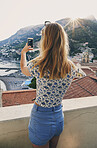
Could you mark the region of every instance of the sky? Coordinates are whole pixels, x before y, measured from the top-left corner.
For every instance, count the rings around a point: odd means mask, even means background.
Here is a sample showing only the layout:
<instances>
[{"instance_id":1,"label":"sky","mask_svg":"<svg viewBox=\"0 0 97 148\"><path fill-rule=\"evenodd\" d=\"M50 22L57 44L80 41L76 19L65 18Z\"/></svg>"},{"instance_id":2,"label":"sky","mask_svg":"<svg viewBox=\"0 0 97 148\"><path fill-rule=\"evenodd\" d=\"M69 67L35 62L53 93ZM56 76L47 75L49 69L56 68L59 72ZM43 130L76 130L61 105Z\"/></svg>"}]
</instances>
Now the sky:
<instances>
[{"instance_id":1,"label":"sky","mask_svg":"<svg viewBox=\"0 0 97 148\"><path fill-rule=\"evenodd\" d=\"M68 17L77 18L84 18L90 15L94 15L94 16L97 20L97 0L0 0L0 41L5 39L16 33L19 29L29 26L33 25L44 24L44 21L47 20L54 22L61 19Z\"/></svg>"}]
</instances>

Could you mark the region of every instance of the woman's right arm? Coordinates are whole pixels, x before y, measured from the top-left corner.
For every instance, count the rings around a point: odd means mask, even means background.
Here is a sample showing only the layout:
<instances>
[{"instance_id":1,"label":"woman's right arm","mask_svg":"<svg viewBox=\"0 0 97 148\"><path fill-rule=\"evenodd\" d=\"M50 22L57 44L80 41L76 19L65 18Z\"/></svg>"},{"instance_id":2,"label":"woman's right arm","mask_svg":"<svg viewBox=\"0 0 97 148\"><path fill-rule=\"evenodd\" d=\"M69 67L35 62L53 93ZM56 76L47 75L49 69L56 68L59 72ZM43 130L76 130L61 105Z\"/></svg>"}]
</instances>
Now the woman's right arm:
<instances>
[{"instance_id":1,"label":"woman's right arm","mask_svg":"<svg viewBox=\"0 0 97 148\"><path fill-rule=\"evenodd\" d=\"M29 50L30 47L32 46L28 46L27 42L26 45L21 52L21 56L20 65L22 73L27 76L31 76L31 75L28 69L27 65L26 54ZM32 49L30 49L30 50L34 50Z\"/></svg>"}]
</instances>

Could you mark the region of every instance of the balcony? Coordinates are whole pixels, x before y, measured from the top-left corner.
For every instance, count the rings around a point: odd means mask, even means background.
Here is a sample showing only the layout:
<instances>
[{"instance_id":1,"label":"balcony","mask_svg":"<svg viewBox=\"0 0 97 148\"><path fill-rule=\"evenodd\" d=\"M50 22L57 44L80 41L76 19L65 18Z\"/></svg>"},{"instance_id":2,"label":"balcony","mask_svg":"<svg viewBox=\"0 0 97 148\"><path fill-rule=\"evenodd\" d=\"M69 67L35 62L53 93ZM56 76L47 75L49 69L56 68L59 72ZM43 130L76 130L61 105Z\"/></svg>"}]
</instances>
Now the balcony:
<instances>
[{"instance_id":1,"label":"balcony","mask_svg":"<svg viewBox=\"0 0 97 148\"><path fill-rule=\"evenodd\" d=\"M63 100L63 104L64 120L64 130L61 135L59 140L57 148L96 148L97 146L97 96L94 96L90 97L85 97L73 99L69 99ZM0 109L0 148L32 148L32 145L28 137L28 126L29 118L32 106L34 105L32 104L25 104L23 105L14 106L2 107Z\"/></svg>"}]
</instances>

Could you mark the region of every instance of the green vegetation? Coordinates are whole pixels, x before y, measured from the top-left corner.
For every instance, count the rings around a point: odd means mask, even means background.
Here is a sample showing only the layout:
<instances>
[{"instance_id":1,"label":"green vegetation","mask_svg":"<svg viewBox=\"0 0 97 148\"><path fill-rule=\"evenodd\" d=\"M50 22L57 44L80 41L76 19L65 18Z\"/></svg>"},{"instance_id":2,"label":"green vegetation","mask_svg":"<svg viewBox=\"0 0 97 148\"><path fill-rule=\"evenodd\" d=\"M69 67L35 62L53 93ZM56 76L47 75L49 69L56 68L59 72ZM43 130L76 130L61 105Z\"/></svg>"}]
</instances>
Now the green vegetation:
<instances>
[{"instance_id":1,"label":"green vegetation","mask_svg":"<svg viewBox=\"0 0 97 148\"><path fill-rule=\"evenodd\" d=\"M36 89L36 78L34 77L31 81L32 82L28 85L31 89L32 88Z\"/></svg>"},{"instance_id":2,"label":"green vegetation","mask_svg":"<svg viewBox=\"0 0 97 148\"><path fill-rule=\"evenodd\" d=\"M14 46L14 47L17 51L19 48L23 48L26 44L26 41L24 41L24 42L16 44L15 43L11 45Z\"/></svg>"},{"instance_id":3,"label":"green vegetation","mask_svg":"<svg viewBox=\"0 0 97 148\"><path fill-rule=\"evenodd\" d=\"M95 58L97 51L97 22L94 22L90 20L79 19L78 27L73 28L72 25L74 24L70 23L65 29L67 33L69 38L70 48L70 55L74 55L76 53L82 52L77 48L81 47L81 44L85 44L83 43L88 42L88 47L93 48L95 48L92 51L94 55ZM67 29L70 28L72 29Z\"/></svg>"}]
</instances>

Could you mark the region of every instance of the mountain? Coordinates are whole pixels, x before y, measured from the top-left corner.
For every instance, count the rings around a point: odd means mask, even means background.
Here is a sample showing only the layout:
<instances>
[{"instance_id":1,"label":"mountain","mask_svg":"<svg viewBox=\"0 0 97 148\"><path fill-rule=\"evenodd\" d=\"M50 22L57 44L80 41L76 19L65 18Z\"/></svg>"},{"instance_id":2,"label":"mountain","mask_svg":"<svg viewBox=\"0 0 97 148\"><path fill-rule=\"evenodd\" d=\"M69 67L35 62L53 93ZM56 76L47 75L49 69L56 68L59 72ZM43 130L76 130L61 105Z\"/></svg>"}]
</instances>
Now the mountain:
<instances>
[{"instance_id":1,"label":"mountain","mask_svg":"<svg viewBox=\"0 0 97 148\"><path fill-rule=\"evenodd\" d=\"M56 21L58 23L62 25L64 27L67 23L68 25L68 22L72 19L70 18L66 18Z\"/></svg>"},{"instance_id":2,"label":"mountain","mask_svg":"<svg viewBox=\"0 0 97 148\"><path fill-rule=\"evenodd\" d=\"M82 51L79 49L83 48L84 50L84 45L87 41L88 45L87 45L90 49L91 47L91 49L93 53L95 58L97 55L97 21L92 20L94 21L92 21L88 19L82 19L78 18L80 19L75 20L75 22L72 22L72 21L65 27L64 28L68 35L69 39L70 47L71 51L71 55L73 52L74 54Z\"/></svg>"},{"instance_id":3,"label":"mountain","mask_svg":"<svg viewBox=\"0 0 97 148\"><path fill-rule=\"evenodd\" d=\"M3 46L5 44L12 44L14 42L18 41L19 43L22 42L27 41L28 36L29 37L33 37L34 39L34 37L39 35L40 32L43 27L43 25L37 25L35 26L31 26L23 28L19 30L13 35L7 39L6 39L2 41L0 41L0 46Z\"/></svg>"},{"instance_id":4,"label":"mountain","mask_svg":"<svg viewBox=\"0 0 97 148\"><path fill-rule=\"evenodd\" d=\"M90 15L85 18L85 19L93 21L97 21L95 17L92 15Z\"/></svg>"},{"instance_id":5,"label":"mountain","mask_svg":"<svg viewBox=\"0 0 97 148\"><path fill-rule=\"evenodd\" d=\"M70 50L70 55L73 55L79 52L82 52L82 47L84 50L84 46L87 41L88 43L87 47L91 48L92 51L95 57L97 57L97 21L94 16L90 16L84 19L81 19L79 18L75 20L73 20L70 18L66 18L56 21L57 23L61 24L64 28L64 29L67 33L69 38ZM34 48L38 48L38 42L40 41L41 35L41 31L44 26L45 25L41 24L39 25L33 26L29 26L21 29L17 31L14 35L7 39L2 41L0 41L0 44L1 48L8 46L10 48L17 50L19 50L19 48L23 48L26 42L28 37L33 37L34 39Z\"/></svg>"}]
</instances>

